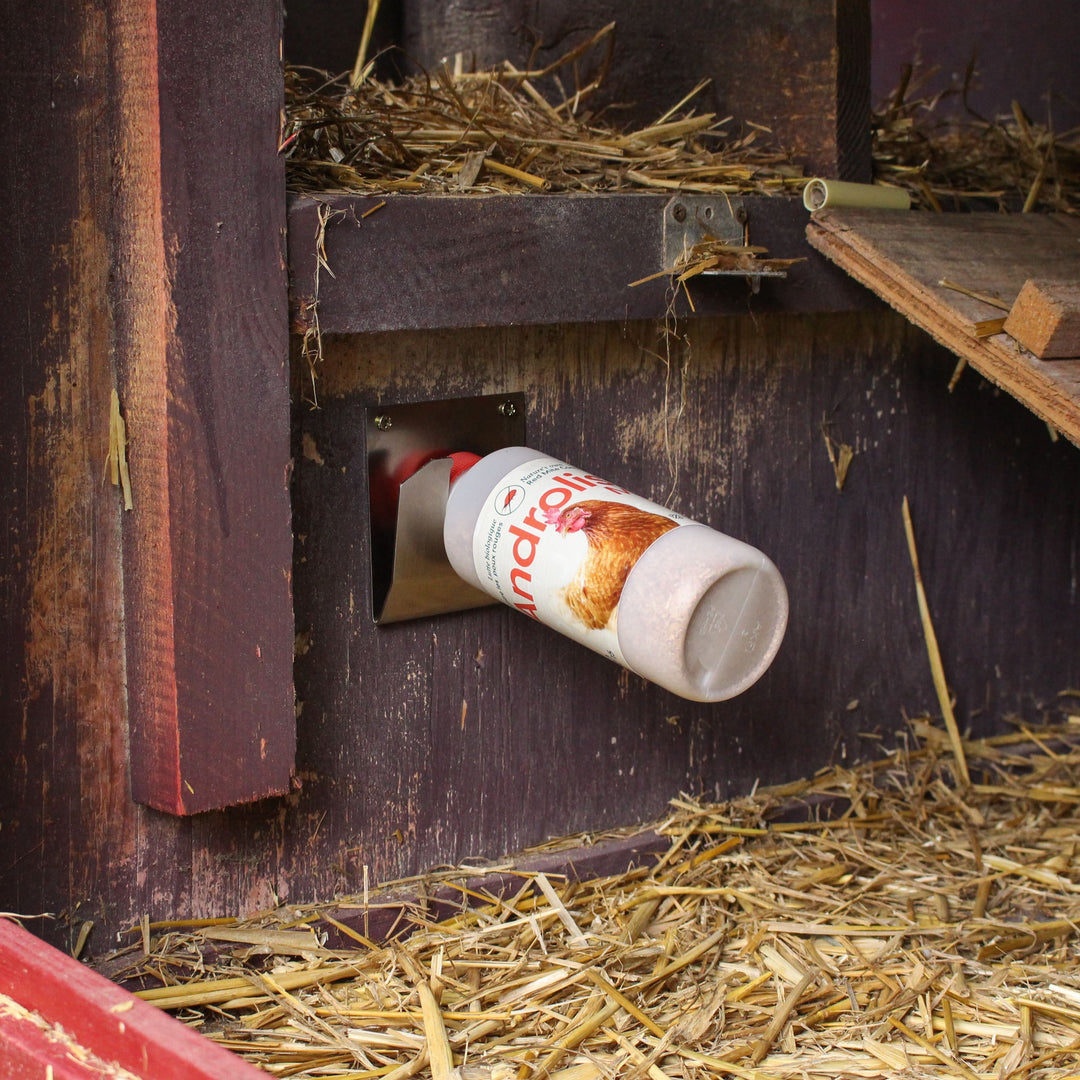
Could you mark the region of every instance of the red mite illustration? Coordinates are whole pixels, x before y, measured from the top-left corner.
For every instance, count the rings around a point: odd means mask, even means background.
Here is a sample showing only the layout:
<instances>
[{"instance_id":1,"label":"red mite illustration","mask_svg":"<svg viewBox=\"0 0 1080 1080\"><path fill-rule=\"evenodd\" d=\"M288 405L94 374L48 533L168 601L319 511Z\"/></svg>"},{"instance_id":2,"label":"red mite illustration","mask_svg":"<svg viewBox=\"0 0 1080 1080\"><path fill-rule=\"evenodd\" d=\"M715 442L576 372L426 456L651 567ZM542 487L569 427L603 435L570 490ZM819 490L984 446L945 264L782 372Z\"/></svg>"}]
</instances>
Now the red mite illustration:
<instances>
[{"instance_id":1,"label":"red mite illustration","mask_svg":"<svg viewBox=\"0 0 1080 1080\"><path fill-rule=\"evenodd\" d=\"M572 614L589 628L602 629L611 623L629 573L643 552L660 536L677 526L677 521L624 503L599 500L586 500L558 509L544 511L546 523L555 525L559 534L582 531L588 540L588 554L564 593L564 599Z\"/></svg>"}]
</instances>

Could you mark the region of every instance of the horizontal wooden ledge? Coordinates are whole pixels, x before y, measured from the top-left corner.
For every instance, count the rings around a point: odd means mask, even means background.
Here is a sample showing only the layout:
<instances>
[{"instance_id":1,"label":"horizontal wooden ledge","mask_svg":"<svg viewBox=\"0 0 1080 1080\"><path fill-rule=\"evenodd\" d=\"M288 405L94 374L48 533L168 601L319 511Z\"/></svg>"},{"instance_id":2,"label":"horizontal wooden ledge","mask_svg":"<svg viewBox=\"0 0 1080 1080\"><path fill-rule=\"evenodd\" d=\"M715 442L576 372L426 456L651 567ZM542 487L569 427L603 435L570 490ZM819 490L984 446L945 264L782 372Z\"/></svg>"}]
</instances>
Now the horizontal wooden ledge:
<instances>
[{"instance_id":1,"label":"horizontal wooden ledge","mask_svg":"<svg viewBox=\"0 0 1080 1080\"><path fill-rule=\"evenodd\" d=\"M816 212L808 227L808 240L820 251L970 365L1080 447L1080 360L1039 360L1003 332L980 338L977 325L1009 309L1028 278L1080 281L1080 220L1064 214L941 214L844 208Z\"/></svg>"},{"instance_id":2,"label":"horizontal wooden ledge","mask_svg":"<svg viewBox=\"0 0 1080 1080\"><path fill-rule=\"evenodd\" d=\"M288 217L291 320L294 331L302 333L310 326L315 298L322 333L353 333L391 330L606 321L662 317L668 305L668 280L661 278L632 288L629 283L662 270L663 212L672 194L291 196ZM759 293L752 294L744 277L696 277L690 287L698 315L855 310L877 304L869 293L809 247L804 236L808 215L798 200L754 195L731 200L745 210L751 243L766 247L772 258L805 258L790 269L786 279L763 279ZM691 314L685 296L676 300L678 314ZM319 268L320 243L327 262Z\"/></svg>"}]
</instances>

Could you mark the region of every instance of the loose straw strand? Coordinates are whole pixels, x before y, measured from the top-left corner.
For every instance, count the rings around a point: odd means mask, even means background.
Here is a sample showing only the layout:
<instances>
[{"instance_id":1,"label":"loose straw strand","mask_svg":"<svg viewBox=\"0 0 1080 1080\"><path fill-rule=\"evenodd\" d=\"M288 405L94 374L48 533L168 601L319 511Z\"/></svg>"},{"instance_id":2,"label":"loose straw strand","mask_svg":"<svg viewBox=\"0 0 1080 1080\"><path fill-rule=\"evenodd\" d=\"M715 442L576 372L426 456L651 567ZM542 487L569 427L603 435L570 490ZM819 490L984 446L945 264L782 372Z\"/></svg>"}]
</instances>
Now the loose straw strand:
<instances>
[{"instance_id":1,"label":"loose straw strand","mask_svg":"<svg viewBox=\"0 0 1080 1080\"><path fill-rule=\"evenodd\" d=\"M917 598L934 685L963 786L967 789L971 783L963 743L956 721L946 681L939 648L932 622L920 569L908 499L906 494L903 499L902 510L904 525L915 582Z\"/></svg>"}]
</instances>

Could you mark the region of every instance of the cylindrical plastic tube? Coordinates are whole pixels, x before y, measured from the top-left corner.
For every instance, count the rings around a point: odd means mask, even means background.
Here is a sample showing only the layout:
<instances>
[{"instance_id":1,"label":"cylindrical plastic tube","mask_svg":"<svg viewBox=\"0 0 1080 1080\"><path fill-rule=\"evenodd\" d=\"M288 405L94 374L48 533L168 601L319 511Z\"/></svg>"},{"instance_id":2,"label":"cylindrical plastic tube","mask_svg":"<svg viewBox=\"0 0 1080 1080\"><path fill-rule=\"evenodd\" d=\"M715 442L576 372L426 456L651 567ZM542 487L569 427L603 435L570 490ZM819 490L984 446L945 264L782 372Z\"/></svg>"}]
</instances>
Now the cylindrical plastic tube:
<instances>
[{"instance_id":1,"label":"cylindrical plastic tube","mask_svg":"<svg viewBox=\"0 0 1080 1080\"><path fill-rule=\"evenodd\" d=\"M828 179L815 178L810 180L803 189L803 199L805 208L811 211L840 206L851 207L908 210L911 204L910 194L904 189L877 185L846 182Z\"/></svg>"},{"instance_id":2,"label":"cylindrical plastic tube","mask_svg":"<svg viewBox=\"0 0 1080 1080\"><path fill-rule=\"evenodd\" d=\"M445 549L453 569L469 583L684 698L708 702L728 699L748 688L763 674L776 655L786 627L788 604L784 583L774 564L759 550L633 494L585 471L526 447L508 447L486 456L459 477L451 488L444 526Z\"/></svg>"}]
</instances>

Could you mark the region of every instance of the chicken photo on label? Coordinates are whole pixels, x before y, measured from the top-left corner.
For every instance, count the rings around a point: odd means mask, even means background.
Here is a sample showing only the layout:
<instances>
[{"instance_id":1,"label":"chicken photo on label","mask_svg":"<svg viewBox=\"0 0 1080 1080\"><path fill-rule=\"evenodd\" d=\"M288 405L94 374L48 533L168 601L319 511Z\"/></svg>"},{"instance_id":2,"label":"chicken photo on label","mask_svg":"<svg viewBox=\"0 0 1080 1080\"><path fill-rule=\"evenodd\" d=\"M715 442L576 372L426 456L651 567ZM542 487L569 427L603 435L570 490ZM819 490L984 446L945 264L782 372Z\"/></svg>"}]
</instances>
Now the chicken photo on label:
<instances>
[{"instance_id":1,"label":"chicken photo on label","mask_svg":"<svg viewBox=\"0 0 1080 1080\"><path fill-rule=\"evenodd\" d=\"M615 628L618 605L627 577L641 555L657 538L679 524L674 520L624 503L586 499L559 510L546 510L545 519L562 536L581 532L588 541L587 554L571 582L561 592L562 599L574 617L590 629Z\"/></svg>"}]
</instances>

